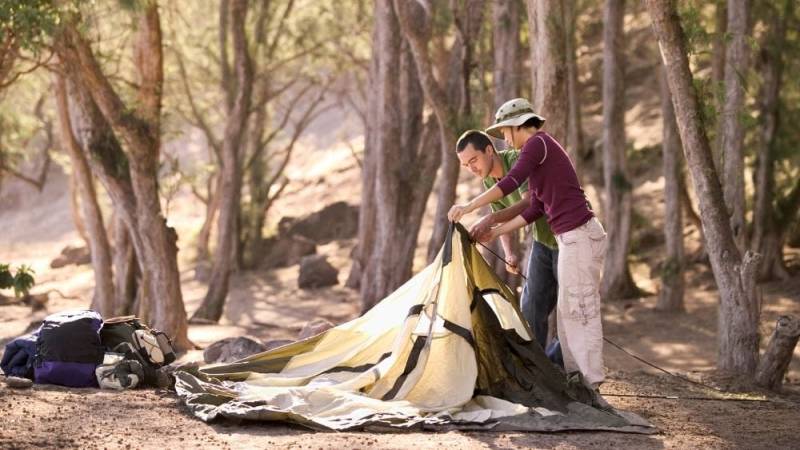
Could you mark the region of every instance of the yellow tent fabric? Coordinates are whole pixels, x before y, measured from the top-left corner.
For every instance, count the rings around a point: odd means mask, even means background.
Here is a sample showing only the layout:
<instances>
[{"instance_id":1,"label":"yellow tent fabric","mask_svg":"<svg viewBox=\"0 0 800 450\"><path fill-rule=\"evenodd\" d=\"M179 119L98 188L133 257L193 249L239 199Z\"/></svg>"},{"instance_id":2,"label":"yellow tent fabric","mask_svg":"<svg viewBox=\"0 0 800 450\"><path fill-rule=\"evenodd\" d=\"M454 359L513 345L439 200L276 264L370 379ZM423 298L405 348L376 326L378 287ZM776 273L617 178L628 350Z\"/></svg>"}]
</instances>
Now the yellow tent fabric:
<instances>
[{"instance_id":1,"label":"yellow tent fabric","mask_svg":"<svg viewBox=\"0 0 800 450\"><path fill-rule=\"evenodd\" d=\"M578 375L569 377L547 359L521 315L516 295L498 280L462 227L454 225L435 261L361 317L310 338L231 363L176 372L176 391L195 416L206 421L221 417L256 420L283 420L327 430L374 429L473 429L557 431L562 430L609 430L643 433L656 432L650 423L635 415L615 410L598 401L595 393L584 386Z\"/></svg>"}]
</instances>

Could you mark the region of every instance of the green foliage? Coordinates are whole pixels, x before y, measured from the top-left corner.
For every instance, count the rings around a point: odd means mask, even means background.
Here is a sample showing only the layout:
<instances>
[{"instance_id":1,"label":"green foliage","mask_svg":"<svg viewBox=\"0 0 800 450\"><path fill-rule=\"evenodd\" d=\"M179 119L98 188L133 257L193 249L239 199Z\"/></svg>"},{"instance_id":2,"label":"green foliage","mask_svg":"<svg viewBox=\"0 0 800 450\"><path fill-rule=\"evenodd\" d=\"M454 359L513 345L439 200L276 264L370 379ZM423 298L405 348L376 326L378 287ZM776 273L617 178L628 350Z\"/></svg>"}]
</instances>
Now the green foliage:
<instances>
[{"instance_id":1,"label":"green foliage","mask_svg":"<svg viewBox=\"0 0 800 450\"><path fill-rule=\"evenodd\" d=\"M0 289L9 289L13 288L15 296L26 295L35 282L33 275L34 271L27 265L22 265L16 268L16 273L12 274L11 267L7 264L0 264Z\"/></svg>"},{"instance_id":2,"label":"green foliage","mask_svg":"<svg viewBox=\"0 0 800 450\"><path fill-rule=\"evenodd\" d=\"M60 10L52 0L0 0L0 26L5 34L13 36L21 48L35 52L39 51L45 44L47 39L61 22L64 14L72 10L70 2Z\"/></svg>"}]
</instances>

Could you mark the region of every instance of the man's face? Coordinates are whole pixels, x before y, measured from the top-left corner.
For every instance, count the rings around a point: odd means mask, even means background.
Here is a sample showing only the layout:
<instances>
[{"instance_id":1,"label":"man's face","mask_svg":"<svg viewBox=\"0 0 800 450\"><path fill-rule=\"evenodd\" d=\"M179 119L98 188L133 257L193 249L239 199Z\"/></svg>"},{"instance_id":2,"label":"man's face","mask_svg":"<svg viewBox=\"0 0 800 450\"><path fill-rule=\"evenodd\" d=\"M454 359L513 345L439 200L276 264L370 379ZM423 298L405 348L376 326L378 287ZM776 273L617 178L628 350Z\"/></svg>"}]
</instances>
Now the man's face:
<instances>
[{"instance_id":1,"label":"man's face","mask_svg":"<svg viewBox=\"0 0 800 450\"><path fill-rule=\"evenodd\" d=\"M492 168L492 161L493 151L491 146L489 146L483 151L476 150L472 144L468 144L462 151L457 153L459 159L462 166L469 169L473 174L481 178L487 177Z\"/></svg>"}]
</instances>

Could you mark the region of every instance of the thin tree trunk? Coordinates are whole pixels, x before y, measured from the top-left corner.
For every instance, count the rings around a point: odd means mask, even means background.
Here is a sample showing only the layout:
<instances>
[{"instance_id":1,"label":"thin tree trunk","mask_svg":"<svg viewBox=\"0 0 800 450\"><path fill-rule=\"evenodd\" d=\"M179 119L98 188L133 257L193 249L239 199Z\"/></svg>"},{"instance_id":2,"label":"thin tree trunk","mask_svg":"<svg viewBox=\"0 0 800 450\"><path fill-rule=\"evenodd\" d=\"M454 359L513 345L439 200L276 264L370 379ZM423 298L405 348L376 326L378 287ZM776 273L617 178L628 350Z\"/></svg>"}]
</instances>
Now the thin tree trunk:
<instances>
[{"instance_id":1,"label":"thin tree trunk","mask_svg":"<svg viewBox=\"0 0 800 450\"><path fill-rule=\"evenodd\" d=\"M113 310L113 316L129 315L135 313L134 306L137 297L138 277L138 263L128 226L122 218L120 213L115 212L112 217L114 244L113 249L114 281L116 297Z\"/></svg>"},{"instance_id":2,"label":"thin tree trunk","mask_svg":"<svg viewBox=\"0 0 800 450\"><path fill-rule=\"evenodd\" d=\"M661 50L661 55L667 72L669 85L684 151L700 203L701 217L706 235L707 247L712 268L720 293L720 307L718 323L718 369L745 376L753 376L758 356L760 301L756 289L755 278L759 257L748 252L743 259L735 244L728 214L724 206L722 187L714 167L709 142L701 120L698 99L690 69L684 36L674 2L669 0L645 0Z\"/></svg>"},{"instance_id":3,"label":"thin tree trunk","mask_svg":"<svg viewBox=\"0 0 800 450\"><path fill-rule=\"evenodd\" d=\"M70 177L70 209L74 225L79 235L87 247L90 245L89 238L81 212L80 196L78 182L77 178L74 173Z\"/></svg>"},{"instance_id":4,"label":"thin tree trunk","mask_svg":"<svg viewBox=\"0 0 800 450\"><path fill-rule=\"evenodd\" d=\"M194 346L188 339L186 316L180 286L180 280L177 263L177 236L174 229L168 227L161 210L158 186L158 166L160 143L161 94L163 83L163 53L158 5L150 0L141 7L135 42L134 63L138 78L138 90L134 109L124 103L101 70L89 44L79 32L76 24L70 20L64 22L57 39L57 49L63 62L67 64L77 84L81 84L111 126L126 142L127 167L112 168L116 172L128 170L133 194L123 210L131 229L136 229L134 244L140 257L143 281L141 300L138 313L145 322L174 336L173 342L180 351ZM125 209L131 207L130 200L134 203L134 214Z\"/></svg>"},{"instance_id":5,"label":"thin tree trunk","mask_svg":"<svg viewBox=\"0 0 800 450\"><path fill-rule=\"evenodd\" d=\"M492 3L493 25L493 53L494 69L493 73L494 89L494 108L497 108L505 102L519 96L520 72L520 21L521 5L516 1L496 0ZM486 252L485 256L494 270L505 283L514 290L520 283L520 277L507 271L504 262L492 256ZM519 253L521 248L520 232L516 232L511 235L512 252ZM498 254L503 254L501 241L497 239L490 244L491 250ZM517 255L520 259L523 255Z\"/></svg>"},{"instance_id":6,"label":"thin tree trunk","mask_svg":"<svg viewBox=\"0 0 800 450\"><path fill-rule=\"evenodd\" d=\"M493 34L493 44L494 66L493 74L494 96L494 107L498 108L506 101L519 95L520 73L519 67L520 55L520 9L517 0L494 0L492 4L493 24L492 30Z\"/></svg>"},{"instance_id":7,"label":"thin tree trunk","mask_svg":"<svg viewBox=\"0 0 800 450\"><path fill-rule=\"evenodd\" d=\"M721 142L723 157L723 185L725 201L731 217L731 225L737 246L742 252L746 248L745 199L744 174L744 126L741 116L743 111L745 96L745 80L749 68L747 39L748 35L749 0L728 0L728 19L727 34L731 37L726 50L725 67L725 100L722 115Z\"/></svg>"},{"instance_id":8,"label":"thin tree trunk","mask_svg":"<svg viewBox=\"0 0 800 450\"><path fill-rule=\"evenodd\" d=\"M377 224L375 218L377 208L375 194L375 181L377 173L377 152L380 144L376 140L378 133L377 113L379 104L373 97L383 88L378 78L379 67L382 56L380 52L375 50L374 46L378 44L378 22L376 18L372 33L373 52L370 62L368 77L369 92L373 93L369 98L366 105L367 112L364 125L364 152L361 176L361 203L359 209L359 221L357 243L352 255L352 263L349 275L345 285L353 289L361 289L361 281L373 249L375 245L374 238Z\"/></svg>"},{"instance_id":9,"label":"thin tree trunk","mask_svg":"<svg viewBox=\"0 0 800 450\"><path fill-rule=\"evenodd\" d=\"M715 0L715 9L714 22L715 26L714 35L712 42L712 62L711 62L713 90L714 94L714 104L717 112L721 112L724 104L724 95L723 95L725 72L726 38L727 26L727 0ZM717 172L723 174L723 153L720 139L722 127L722 120L717 119L715 127L714 139L712 143L713 158Z\"/></svg>"},{"instance_id":10,"label":"thin tree trunk","mask_svg":"<svg viewBox=\"0 0 800 450\"><path fill-rule=\"evenodd\" d=\"M662 69L660 76L663 131L662 149L665 186L665 222L664 227L666 246L666 258L662 270L662 286L656 308L665 311L684 311L684 257L683 224L681 206L681 146L670 93L666 77Z\"/></svg>"},{"instance_id":11,"label":"thin tree trunk","mask_svg":"<svg viewBox=\"0 0 800 450\"><path fill-rule=\"evenodd\" d=\"M235 264L235 249L239 242L239 220L241 189L241 159L239 154L250 110L253 75L245 27L248 4L248 0L234 0L231 5L231 31L233 36L234 56L234 68L237 78L235 99L227 119L222 150L221 182L219 186L221 201L217 228L218 238L211 278L205 299L191 318L216 322L220 319L228 292L230 275Z\"/></svg>"},{"instance_id":12,"label":"thin tree trunk","mask_svg":"<svg viewBox=\"0 0 800 450\"><path fill-rule=\"evenodd\" d=\"M469 88L473 63L474 38L480 34L485 4L480 0L466 0L460 10L451 10L456 28L456 36L450 52L449 70L442 83L438 83L434 77L426 42L422 37L426 34L430 34L430 23L432 19L419 7L411 14L408 7L397 7L402 29L410 43L420 76L420 81L427 98L433 108L439 124L439 136L441 148L441 168L437 182L437 206L434 218L434 227L427 251L428 263L433 260L444 242L448 227L447 212L455 201L460 165L453 151L453 147L458 134L465 130L464 120L470 120L472 113L471 97ZM415 21L408 18L420 13L424 14ZM406 5L406 3L398 0L395 5ZM411 29L412 22L416 24L417 30Z\"/></svg>"},{"instance_id":13,"label":"thin tree trunk","mask_svg":"<svg viewBox=\"0 0 800 450\"><path fill-rule=\"evenodd\" d=\"M564 2L565 44L567 88L568 102L568 129L566 143L566 147L573 151L575 165L579 175L583 173L583 164L586 154L581 116L581 91L578 79L578 74L576 33L577 17L576 5L574 1L569 0Z\"/></svg>"},{"instance_id":14,"label":"thin tree trunk","mask_svg":"<svg viewBox=\"0 0 800 450\"><path fill-rule=\"evenodd\" d=\"M86 225L91 259L94 275L95 286L91 308L104 316L112 316L115 297L113 279L111 250L90 169L79 143L72 132L66 90L66 83L63 77L57 77L56 82L57 106L62 146L67 149L70 159L74 178L79 192L82 216Z\"/></svg>"},{"instance_id":15,"label":"thin tree trunk","mask_svg":"<svg viewBox=\"0 0 800 450\"><path fill-rule=\"evenodd\" d=\"M427 198L431 190L440 152L430 151L430 145L435 143L436 130L434 122L429 121L424 128L420 144L415 148L402 148L404 126L402 120L401 96L406 94L402 89L402 78L412 74L401 75L402 40L393 2L389 0L377 0L375 11L375 26L373 55L377 60L370 109L375 115L371 142L376 174L374 186L375 229L372 233L372 247L361 277L362 309L367 310L410 278L416 240Z\"/></svg>"},{"instance_id":16,"label":"thin tree trunk","mask_svg":"<svg viewBox=\"0 0 800 450\"><path fill-rule=\"evenodd\" d=\"M214 221L218 212L221 200L219 186L218 176L216 176L217 181L208 184L210 188L208 195L208 202L206 206L206 212L204 220L197 238L197 255L196 260L199 262L210 260L209 244Z\"/></svg>"},{"instance_id":17,"label":"thin tree trunk","mask_svg":"<svg viewBox=\"0 0 800 450\"><path fill-rule=\"evenodd\" d=\"M762 47L761 56L763 84L760 95L760 117L762 122L760 145L762 151L757 152L757 166L755 174L755 195L753 219L753 233L751 245L752 250L764 256L759 269L759 280L788 279L789 275L783 260L783 250L785 230L778 226L775 216L776 212L773 206L775 194L775 166L776 138L780 123L779 109L783 72L783 54L786 38L787 19L791 14L792 0L785 0L782 9L776 8L771 21L773 27L768 32L768 39Z\"/></svg>"},{"instance_id":18,"label":"thin tree trunk","mask_svg":"<svg viewBox=\"0 0 800 450\"><path fill-rule=\"evenodd\" d=\"M565 106L565 100L568 104L566 41L566 34L564 10L564 0L526 0L531 56L532 84L532 105L535 111L548 119L544 129L562 144L567 142L569 108ZM575 149L566 147L573 162L578 160Z\"/></svg>"},{"instance_id":19,"label":"thin tree trunk","mask_svg":"<svg viewBox=\"0 0 800 450\"><path fill-rule=\"evenodd\" d=\"M624 97L624 10L625 4L624 0L606 0L604 11L603 95L603 135L604 179L606 190L605 220L608 231L608 246L600 292L604 299L618 299L636 297L641 293L633 281L628 264L628 256L630 245L630 236L632 193L632 186L626 167L626 147L624 117L625 110Z\"/></svg>"}]
</instances>

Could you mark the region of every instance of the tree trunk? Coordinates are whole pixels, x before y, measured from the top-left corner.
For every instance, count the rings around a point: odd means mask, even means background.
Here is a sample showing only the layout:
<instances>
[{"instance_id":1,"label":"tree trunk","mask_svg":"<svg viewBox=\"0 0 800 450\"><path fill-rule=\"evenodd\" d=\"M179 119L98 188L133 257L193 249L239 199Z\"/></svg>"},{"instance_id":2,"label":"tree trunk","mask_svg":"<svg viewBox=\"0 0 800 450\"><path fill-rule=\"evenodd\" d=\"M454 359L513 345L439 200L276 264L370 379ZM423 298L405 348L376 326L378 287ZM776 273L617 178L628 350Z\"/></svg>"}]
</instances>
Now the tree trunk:
<instances>
[{"instance_id":1,"label":"tree trunk","mask_svg":"<svg viewBox=\"0 0 800 450\"><path fill-rule=\"evenodd\" d=\"M219 209L221 198L220 199L219 181L218 176L215 176L216 182L209 183L208 202L206 206L205 217L197 238L197 252L196 261L201 262L210 260L209 243L214 221Z\"/></svg>"},{"instance_id":2,"label":"tree trunk","mask_svg":"<svg viewBox=\"0 0 800 450\"><path fill-rule=\"evenodd\" d=\"M74 173L70 177L70 209L74 225L79 235L88 248L90 245L89 238L83 218L81 214L81 206L79 196L80 196L78 184L78 180Z\"/></svg>"},{"instance_id":3,"label":"tree trunk","mask_svg":"<svg viewBox=\"0 0 800 450\"><path fill-rule=\"evenodd\" d=\"M683 224L681 206L681 146L666 74L662 71L660 75L661 93L661 104L663 127L662 142L663 167L665 183L665 222L664 227L666 246L666 258L662 270L662 285L656 308L665 311L684 311L684 257Z\"/></svg>"},{"instance_id":4,"label":"tree trunk","mask_svg":"<svg viewBox=\"0 0 800 450\"><path fill-rule=\"evenodd\" d=\"M727 34L731 37L726 50L725 67L725 100L722 113L721 144L723 159L723 180L724 196L731 218L731 225L737 247L740 251L745 251L746 241L744 169L744 126L742 118L745 96L745 87L744 82L749 68L747 39L748 35L749 0L729 0Z\"/></svg>"},{"instance_id":5,"label":"tree trunk","mask_svg":"<svg viewBox=\"0 0 800 450\"><path fill-rule=\"evenodd\" d=\"M163 53L158 5L150 0L141 7L134 50L134 64L138 75L136 107L132 108L124 103L101 70L89 44L78 30L78 25L71 21L65 21L57 39L57 50L62 60L69 68L69 74L91 98L107 121L126 143L127 165L110 168L116 172L128 171L133 195L125 200L126 219L131 230L136 229L134 242L142 269L143 285L138 314L147 323L174 336L172 341L180 351L194 346L188 339L186 315L181 292L177 260L177 236L172 228L168 227L161 210L158 188L158 166L160 143L161 94L163 83Z\"/></svg>"},{"instance_id":6,"label":"tree trunk","mask_svg":"<svg viewBox=\"0 0 800 450\"><path fill-rule=\"evenodd\" d=\"M517 1L499 0L494 0L492 4L493 24L492 30L493 34L493 44L494 66L493 74L494 96L494 107L498 108L506 101L519 95L520 75L519 69L520 53L520 9Z\"/></svg>"},{"instance_id":7,"label":"tree trunk","mask_svg":"<svg viewBox=\"0 0 800 450\"><path fill-rule=\"evenodd\" d=\"M568 103L568 126L566 146L573 151L575 165L579 175L583 172L583 164L586 154L581 116L581 91L578 79L577 48L576 33L577 17L576 4L572 1L564 1L565 42L566 68Z\"/></svg>"},{"instance_id":8,"label":"tree trunk","mask_svg":"<svg viewBox=\"0 0 800 450\"><path fill-rule=\"evenodd\" d=\"M603 135L604 179L606 190L605 220L608 232L608 245L600 292L604 299L619 299L635 297L641 293L633 281L629 268L628 261L630 242L632 187L626 167L626 149L624 115L625 111L624 96L625 91L624 84L624 0L607 0L604 9L603 97Z\"/></svg>"},{"instance_id":9,"label":"tree trunk","mask_svg":"<svg viewBox=\"0 0 800 450\"><path fill-rule=\"evenodd\" d=\"M520 56L520 5L517 1L495 0L492 4L493 24L493 53L494 69L493 73L494 95L493 105L495 109L508 100L519 96L520 72L519 66ZM513 290L520 285L520 277L506 271L505 263L486 252L485 257L499 277ZM511 235L512 251L517 253L521 250L520 232L515 232ZM500 240L496 239L490 244L490 248L496 253L502 255L503 251ZM521 260L522 256L518 254Z\"/></svg>"},{"instance_id":10,"label":"tree trunk","mask_svg":"<svg viewBox=\"0 0 800 450\"><path fill-rule=\"evenodd\" d=\"M379 63L381 59L380 51L373 50L373 56L370 61L368 77L369 91L373 93L369 98L366 107L367 111L364 134L364 152L361 179L361 203L359 209L359 221L357 243L353 250L352 263L346 286L353 289L361 289L361 281L375 245L374 238L376 227L376 221L377 201L375 197L375 181L377 173L377 158L378 144L376 140L379 130L377 120L378 103L373 97L382 90L382 86L378 78ZM378 22L376 18L371 41L375 47L378 43ZM377 301L371 298L371 302Z\"/></svg>"},{"instance_id":11,"label":"tree trunk","mask_svg":"<svg viewBox=\"0 0 800 450\"><path fill-rule=\"evenodd\" d=\"M547 119L544 129L562 144L567 142L569 108L564 106L568 98L567 76L566 33L564 10L564 0L526 0L531 56L532 84L532 105L535 111ZM578 160L574 148L566 147L573 162Z\"/></svg>"},{"instance_id":12,"label":"tree trunk","mask_svg":"<svg viewBox=\"0 0 800 450\"><path fill-rule=\"evenodd\" d=\"M237 81L235 99L227 119L222 150L221 182L219 186L221 200L217 229L218 237L210 283L205 299L193 316L192 320L198 319L216 322L220 319L228 292L230 275L235 262L235 250L239 242L239 221L242 171L239 152L250 111L253 75L245 27L248 4L248 0L234 0L231 6L231 30L233 37L234 63Z\"/></svg>"},{"instance_id":13,"label":"tree trunk","mask_svg":"<svg viewBox=\"0 0 800 450\"><path fill-rule=\"evenodd\" d=\"M435 79L428 47L431 31L432 13L420 4L415 6L408 2L396 0L395 4L402 31L409 43L418 69L420 82L426 98L433 109L439 125L439 136L441 148L441 168L437 182L437 205L434 217L434 227L427 249L427 261L432 261L444 242L449 224L447 213L455 201L460 164L452 149L457 136L467 128L472 116L469 84L473 63L474 37L479 35L483 16L484 2L480 0L466 0L460 10L450 10L456 26L455 40L450 50L450 59L445 76L441 82Z\"/></svg>"},{"instance_id":14,"label":"tree trunk","mask_svg":"<svg viewBox=\"0 0 800 450\"><path fill-rule=\"evenodd\" d=\"M781 316L777 321L775 329L756 370L755 381L757 385L776 391L780 390L783 380L793 356L794 350L800 338L800 321L790 316Z\"/></svg>"},{"instance_id":15,"label":"tree trunk","mask_svg":"<svg viewBox=\"0 0 800 450\"><path fill-rule=\"evenodd\" d=\"M376 226L371 235L372 246L363 248L369 255L367 263L362 269L361 288L363 309L367 310L410 278L416 241L427 197L431 191L440 153L430 149L437 132L435 122L429 121L424 128L420 144L414 148L402 147L403 133L411 125L402 123L403 116L411 114L411 110L403 112L401 96L408 94L402 90L403 79L414 75L406 71L398 70L402 65L402 39L393 2L389 0L377 0L375 11L375 28L373 48L373 56L376 60L374 83L369 108L374 114L370 143L375 173L380 174L374 181L374 222ZM365 168L371 164L365 159Z\"/></svg>"},{"instance_id":16,"label":"tree trunk","mask_svg":"<svg viewBox=\"0 0 800 450\"><path fill-rule=\"evenodd\" d=\"M91 308L97 311L103 316L112 316L115 297L113 279L111 250L90 169L80 145L72 132L66 90L66 83L62 76L56 79L57 105L62 146L67 149L70 158L74 179L79 192L82 217L87 229L91 259L94 275L95 286Z\"/></svg>"},{"instance_id":17,"label":"tree trunk","mask_svg":"<svg viewBox=\"0 0 800 450\"><path fill-rule=\"evenodd\" d=\"M735 244L728 214L724 206L722 188L713 163L710 147L701 119L697 94L690 69L684 36L673 0L645 0L660 47L662 59L665 66L683 148L699 200L701 214L711 266L720 292L720 303L718 337L718 369L746 376L752 376L755 370L758 353L758 320L760 312L760 302L756 291L755 274L759 258L748 252L743 259Z\"/></svg>"},{"instance_id":18,"label":"tree trunk","mask_svg":"<svg viewBox=\"0 0 800 450\"><path fill-rule=\"evenodd\" d=\"M138 278L138 263L128 227L120 213L115 212L112 216L113 234L114 241L113 252L113 260L115 279L114 283L116 296L113 311L114 316L132 315L135 311L134 307L137 296Z\"/></svg>"},{"instance_id":19,"label":"tree trunk","mask_svg":"<svg viewBox=\"0 0 800 450\"><path fill-rule=\"evenodd\" d=\"M724 96L722 92L724 84L727 22L727 0L715 0L715 13L714 18L715 28L712 43L712 59L711 66L715 108L718 113L722 111L724 103ZM716 131L712 145L713 158L717 172L722 174L723 170L723 161L720 134L721 136L722 123L718 115L716 123Z\"/></svg>"},{"instance_id":20,"label":"tree trunk","mask_svg":"<svg viewBox=\"0 0 800 450\"><path fill-rule=\"evenodd\" d=\"M775 168L776 138L780 123L779 109L783 72L783 52L786 40L787 19L791 14L792 1L786 0L782 10L776 7L771 22L772 27L768 32L767 41L762 45L761 62L763 83L759 97L761 126L760 144L761 152L757 152L757 166L754 178L755 190L753 221L752 250L759 253L764 257L759 269L759 280L788 279L789 275L784 263L783 256L784 239L786 230L778 224L775 218L776 212L773 206L775 195Z\"/></svg>"}]
</instances>

